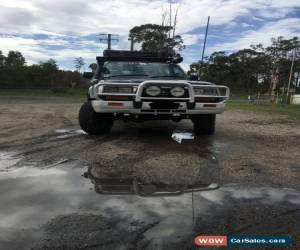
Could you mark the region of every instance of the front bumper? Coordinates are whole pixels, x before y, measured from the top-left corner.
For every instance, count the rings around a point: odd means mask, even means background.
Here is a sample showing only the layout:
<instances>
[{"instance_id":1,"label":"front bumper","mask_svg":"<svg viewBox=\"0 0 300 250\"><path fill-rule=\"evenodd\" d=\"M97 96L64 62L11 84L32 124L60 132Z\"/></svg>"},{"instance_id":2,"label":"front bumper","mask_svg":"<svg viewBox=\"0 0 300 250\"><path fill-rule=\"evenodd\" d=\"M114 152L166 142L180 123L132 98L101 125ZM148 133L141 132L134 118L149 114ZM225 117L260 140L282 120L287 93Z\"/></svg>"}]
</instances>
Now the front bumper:
<instances>
[{"instance_id":1,"label":"front bumper","mask_svg":"<svg viewBox=\"0 0 300 250\"><path fill-rule=\"evenodd\" d=\"M135 94L107 93L102 92L102 86L107 84L103 82L98 84L99 85L92 89L94 93L90 93L95 98L92 101L92 105L96 113L145 114L168 114L179 115L184 114L188 115L201 114L218 114L224 112L226 100L229 98L229 88L225 86L215 85L198 85L200 84L194 85L186 81L156 80L148 80L139 84L139 85ZM175 86L179 84L188 90L188 95L183 98L167 97L146 97L142 94L144 89L151 84L158 84L161 86ZM219 94L217 95L196 95L194 89L196 87L198 88L202 86L204 88L216 88ZM153 109L153 103L161 103L159 102L176 103L176 108L168 108L158 106L158 108ZM127 96L131 100L109 100L102 98L108 96L116 98L120 96ZM197 101L201 98L214 98L220 101L213 102ZM121 85L117 83L111 84L109 85ZM223 92L221 95L221 88Z\"/></svg>"},{"instance_id":2,"label":"front bumper","mask_svg":"<svg viewBox=\"0 0 300 250\"><path fill-rule=\"evenodd\" d=\"M150 107L151 102L142 102L141 108L135 108L133 101L113 101L93 100L92 103L95 112L100 113L113 113L144 114L186 114L190 115L195 114L218 114L223 112L225 108L225 102L218 103L214 103L217 107L211 107L212 103L195 103L195 107L192 109L187 109L187 102L177 102L181 106L177 109L155 109L155 110ZM113 103L122 104L122 106L116 106L118 107L112 105ZM205 105L210 105L206 108Z\"/></svg>"}]
</instances>

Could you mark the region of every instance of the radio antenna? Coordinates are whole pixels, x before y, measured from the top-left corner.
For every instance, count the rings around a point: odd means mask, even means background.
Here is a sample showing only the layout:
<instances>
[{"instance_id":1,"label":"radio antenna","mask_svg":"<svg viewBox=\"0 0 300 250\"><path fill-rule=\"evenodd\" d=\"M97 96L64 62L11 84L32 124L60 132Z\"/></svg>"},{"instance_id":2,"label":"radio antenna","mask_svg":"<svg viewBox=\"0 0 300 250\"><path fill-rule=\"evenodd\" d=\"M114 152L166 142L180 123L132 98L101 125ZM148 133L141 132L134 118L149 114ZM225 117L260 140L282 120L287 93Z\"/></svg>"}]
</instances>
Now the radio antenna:
<instances>
[{"instance_id":1,"label":"radio antenna","mask_svg":"<svg viewBox=\"0 0 300 250\"><path fill-rule=\"evenodd\" d=\"M199 77L200 77L202 72L202 68L204 57L206 45L207 38L209 25L210 20L210 16L208 16L206 28L204 40L204 42L203 46L201 59L199 73Z\"/></svg>"}]
</instances>

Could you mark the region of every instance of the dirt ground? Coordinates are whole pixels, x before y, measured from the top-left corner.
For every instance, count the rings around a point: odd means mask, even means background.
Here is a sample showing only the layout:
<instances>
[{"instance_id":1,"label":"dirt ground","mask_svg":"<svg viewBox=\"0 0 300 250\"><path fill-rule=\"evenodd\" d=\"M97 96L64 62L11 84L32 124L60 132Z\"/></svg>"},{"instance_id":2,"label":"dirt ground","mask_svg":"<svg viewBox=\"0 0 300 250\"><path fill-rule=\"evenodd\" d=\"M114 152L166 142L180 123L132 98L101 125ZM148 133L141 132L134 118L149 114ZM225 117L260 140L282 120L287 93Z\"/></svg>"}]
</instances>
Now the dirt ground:
<instances>
[{"instance_id":1,"label":"dirt ground","mask_svg":"<svg viewBox=\"0 0 300 250\"><path fill-rule=\"evenodd\" d=\"M116 122L110 134L99 136L87 136L78 126L77 118L81 100L67 98L16 98L0 97L0 196L2 200L0 207L1 224L0 249L194 249L193 238L200 234L212 235L243 234L266 235L291 235L294 241L293 249L299 249L300 221L300 124L284 116L240 111L229 111L217 116L216 133L212 136L197 136L194 140L184 141L180 144L171 139L173 130L192 131L192 124L189 120L176 123L165 121L157 121L142 123L132 123ZM191 194L186 191L200 187L204 191L198 191ZM158 192L160 197L154 197Z\"/></svg>"}]
</instances>

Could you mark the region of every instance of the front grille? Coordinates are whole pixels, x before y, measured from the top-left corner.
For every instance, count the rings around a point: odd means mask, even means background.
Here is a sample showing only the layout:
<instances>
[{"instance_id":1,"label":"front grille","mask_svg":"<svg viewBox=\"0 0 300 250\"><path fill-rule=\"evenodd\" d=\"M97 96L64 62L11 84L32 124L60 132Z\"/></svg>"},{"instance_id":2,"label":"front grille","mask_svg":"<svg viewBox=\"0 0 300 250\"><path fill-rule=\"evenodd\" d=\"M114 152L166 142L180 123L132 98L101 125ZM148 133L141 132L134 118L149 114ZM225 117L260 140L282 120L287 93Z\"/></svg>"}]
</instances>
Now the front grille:
<instances>
[{"instance_id":1,"label":"front grille","mask_svg":"<svg viewBox=\"0 0 300 250\"><path fill-rule=\"evenodd\" d=\"M134 96L129 96L123 95L125 96L121 95L120 96L118 95L119 96L103 95L99 95L99 97L101 100L108 101L132 101L134 100Z\"/></svg>"},{"instance_id":2,"label":"front grille","mask_svg":"<svg viewBox=\"0 0 300 250\"><path fill-rule=\"evenodd\" d=\"M188 88L186 85L178 84L166 85L154 84L150 84L146 86L144 86L142 93L142 97L160 98L175 98L175 97L171 95L170 90L175 87L183 87L185 91L184 95L178 98L189 98L189 93ZM156 86L160 87L161 91L160 95L154 97L147 94L146 92L146 88L152 86Z\"/></svg>"}]
</instances>

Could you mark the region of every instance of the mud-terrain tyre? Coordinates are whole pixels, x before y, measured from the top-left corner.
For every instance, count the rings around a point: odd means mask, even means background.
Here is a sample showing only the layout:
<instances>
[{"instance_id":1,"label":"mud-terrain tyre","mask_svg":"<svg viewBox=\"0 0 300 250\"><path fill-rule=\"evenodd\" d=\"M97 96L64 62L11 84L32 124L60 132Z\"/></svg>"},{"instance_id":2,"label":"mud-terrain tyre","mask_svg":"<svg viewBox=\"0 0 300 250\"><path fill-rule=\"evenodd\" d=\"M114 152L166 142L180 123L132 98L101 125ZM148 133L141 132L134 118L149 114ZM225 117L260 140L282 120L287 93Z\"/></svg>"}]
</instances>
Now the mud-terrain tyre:
<instances>
[{"instance_id":1,"label":"mud-terrain tyre","mask_svg":"<svg viewBox=\"0 0 300 250\"><path fill-rule=\"evenodd\" d=\"M198 134L209 135L213 134L215 130L215 126L216 116L215 114L205 114L201 115L196 115L192 117L192 120L194 124L194 130L195 134Z\"/></svg>"},{"instance_id":2,"label":"mud-terrain tyre","mask_svg":"<svg viewBox=\"0 0 300 250\"><path fill-rule=\"evenodd\" d=\"M113 115L114 114L96 113L94 110L90 101L88 101L83 104L80 109L79 114L79 123L82 130L89 134L95 135L109 133L113 125L114 120Z\"/></svg>"}]
</instances>

